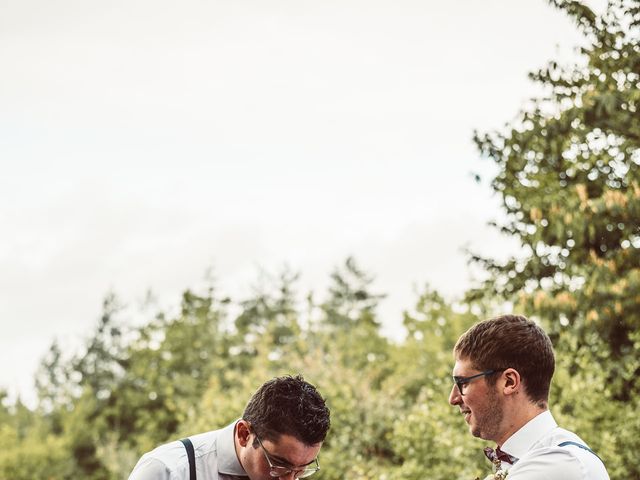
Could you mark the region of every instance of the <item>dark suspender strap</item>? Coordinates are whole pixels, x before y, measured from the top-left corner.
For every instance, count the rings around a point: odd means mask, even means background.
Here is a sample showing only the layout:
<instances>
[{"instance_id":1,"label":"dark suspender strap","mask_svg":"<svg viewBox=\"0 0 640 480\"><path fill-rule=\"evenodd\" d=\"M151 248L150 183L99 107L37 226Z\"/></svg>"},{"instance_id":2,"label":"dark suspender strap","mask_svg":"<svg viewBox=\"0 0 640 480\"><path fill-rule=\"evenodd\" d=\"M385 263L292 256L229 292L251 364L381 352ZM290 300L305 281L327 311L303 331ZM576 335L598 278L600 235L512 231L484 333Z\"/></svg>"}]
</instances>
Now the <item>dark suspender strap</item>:
<instances>
[{"instance_id":1,"label":"dark suspender strap","mask_svg":"<svg viewBox=\"0 0 640 480\"><path fill-rule=\"evenodd\" d=\"M570 445L578 447L591 453L594 455L602 462L602 459L592 450L584 445L571 441L566 441L558 445L560 447L568 446Z\"/></svg>"},{"instance_id":2,"label":"dark suspender strap","mask_svg":"<svg viewBox=\"0 0 640 480\"><path fill-rule=\"evenodd\" d=\"M179 440L183 444L187 452L188 459L189 463L190 480L196 480L196 474L195 455L194 448L192 443L189 438Z\"/></svg>"}]
</instances>

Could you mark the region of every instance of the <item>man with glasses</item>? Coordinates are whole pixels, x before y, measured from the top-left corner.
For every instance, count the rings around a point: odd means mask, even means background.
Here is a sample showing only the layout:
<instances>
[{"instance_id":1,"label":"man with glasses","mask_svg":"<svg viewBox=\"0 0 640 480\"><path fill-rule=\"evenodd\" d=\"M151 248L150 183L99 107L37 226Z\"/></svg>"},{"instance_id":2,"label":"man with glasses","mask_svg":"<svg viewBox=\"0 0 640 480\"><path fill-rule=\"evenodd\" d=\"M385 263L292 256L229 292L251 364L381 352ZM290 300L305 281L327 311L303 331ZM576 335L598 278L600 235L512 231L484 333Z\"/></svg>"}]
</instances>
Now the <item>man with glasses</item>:
<instances>
[{"instance_id":1,"label":"man with glasses","mask_svg":"<svg viewBox=\"0 0 640 480\"><path fill-rule=\"evenodd\" d=\"M493 478L503 478L508 475L508 480L530 480L543 478L549 480L602 480L610 479L603 463L579 436L558 426L548 409L548 396L555 365L554 353L550 339L538 325L522 316L506 315L477 323L460 337L454 348L455 365L453 371L453 385L449 399L450 404L458 407L473 436L496 442L498 449L485 448L485 452L498 472Z\"/></svg>"},{"instance_id":2,"label":"man with glasses","mask_svg":"<svg viewBox=\"0 0 640 480\"><path fill-rule=\"evenodd\" d=\"M324 400L314 387L298 375L274 378L262 385L249 401L241 419L221 429L192 436L186 439L165 444L142 456L128 480L267 480L276 478L287 480L310 477L320 469L318 454L330 425L330 414ZM188 452L193 447L193 456Z\"/></svg>"}]
</instances>

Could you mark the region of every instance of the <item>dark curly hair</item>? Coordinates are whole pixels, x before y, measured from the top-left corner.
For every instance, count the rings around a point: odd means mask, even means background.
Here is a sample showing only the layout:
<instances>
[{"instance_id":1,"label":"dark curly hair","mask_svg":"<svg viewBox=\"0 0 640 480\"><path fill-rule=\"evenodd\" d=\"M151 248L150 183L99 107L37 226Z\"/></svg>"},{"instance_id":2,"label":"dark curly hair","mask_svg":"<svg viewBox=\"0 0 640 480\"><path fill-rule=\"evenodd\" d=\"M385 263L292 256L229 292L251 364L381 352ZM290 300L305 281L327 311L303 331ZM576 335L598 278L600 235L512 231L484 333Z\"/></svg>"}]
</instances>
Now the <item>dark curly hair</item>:
<instances>
[{"instance_id":1,"label":"dark curly hair","mask_svg":"<svg viewBox=\"0 0 640 480\"><path fill-rule=\"evenodd\" d=\"M242 417L245 421L249 422L254 433L259 437L276 441L281 434L288 434L308 445L313 445L323 441L330 426L330 413L323 399L314 386L304 380L300 374L294 377L290 376L277 377L264 383L249 400Z\"/></svg>"}]
</instances>

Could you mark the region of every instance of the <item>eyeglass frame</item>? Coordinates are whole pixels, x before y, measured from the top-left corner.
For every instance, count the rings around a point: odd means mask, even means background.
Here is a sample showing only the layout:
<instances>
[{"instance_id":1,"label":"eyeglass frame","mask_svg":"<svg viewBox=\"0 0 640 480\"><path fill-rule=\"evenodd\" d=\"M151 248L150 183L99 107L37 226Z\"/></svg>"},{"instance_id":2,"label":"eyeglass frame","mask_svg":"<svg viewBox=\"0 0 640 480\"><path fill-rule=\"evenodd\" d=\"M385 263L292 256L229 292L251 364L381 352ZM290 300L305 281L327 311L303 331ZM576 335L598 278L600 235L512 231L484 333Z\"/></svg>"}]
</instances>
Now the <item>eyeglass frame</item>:
<instances>
[{"instance_id":1,"label":"eyeglass frame","mask_svg":"<svg viewBox=\"0 0 640 480\"><path fill-rule=\"evenodd\" d=\"M453 376L454 383L458 389L460 396L464 396L463 387L475 379L486 376L506 370L506 368L502 368L500 369L490 369L474 375L465 377L457 376Z\"/></svg>"},{"instance_id":2,"label":"eyeglass frame","mask_svg":"<svg viewBox=\"0 0 640 480\"><path fill-rule=\"evenodd\" d=\"M320 468L318 457L315 457L313 461L309 465L315 461L315 467L310 468L306 467L302 469L294 469L279 465L274 465L271 460L270 455L267 449L265 448L257 434L254 432L256 440L257 440L261 448L270 468L269 475L274 478L282 477L294 472L294 478L306 478L318 472ZM287 471L276 475L276 469L283 469ZM306 475L302 476L296 476L296 473L303 473L306 472L310 472Z\"/></svg>"}]
</instances>

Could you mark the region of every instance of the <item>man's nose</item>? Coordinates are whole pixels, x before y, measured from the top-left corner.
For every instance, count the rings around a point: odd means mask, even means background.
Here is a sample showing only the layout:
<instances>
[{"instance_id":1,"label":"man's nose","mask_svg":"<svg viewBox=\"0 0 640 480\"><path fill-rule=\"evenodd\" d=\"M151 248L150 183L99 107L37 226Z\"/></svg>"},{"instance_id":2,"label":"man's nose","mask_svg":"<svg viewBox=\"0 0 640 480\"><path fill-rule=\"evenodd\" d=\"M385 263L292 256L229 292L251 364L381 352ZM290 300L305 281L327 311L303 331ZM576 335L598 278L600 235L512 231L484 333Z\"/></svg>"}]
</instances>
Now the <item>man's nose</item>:
<instances>
[{"instance_id":1,"label":"man's nose","mask_svg":"<svg viewBox=\"0 0 640 480\"><path fill-rule=\"evenodd\" d=\"M449 403L452 405L458 405L463 402L462 401L462 397L460 394L459 390L455 384L454 384L450 393L449 398Z\"/></svg>"}]
</instances>

